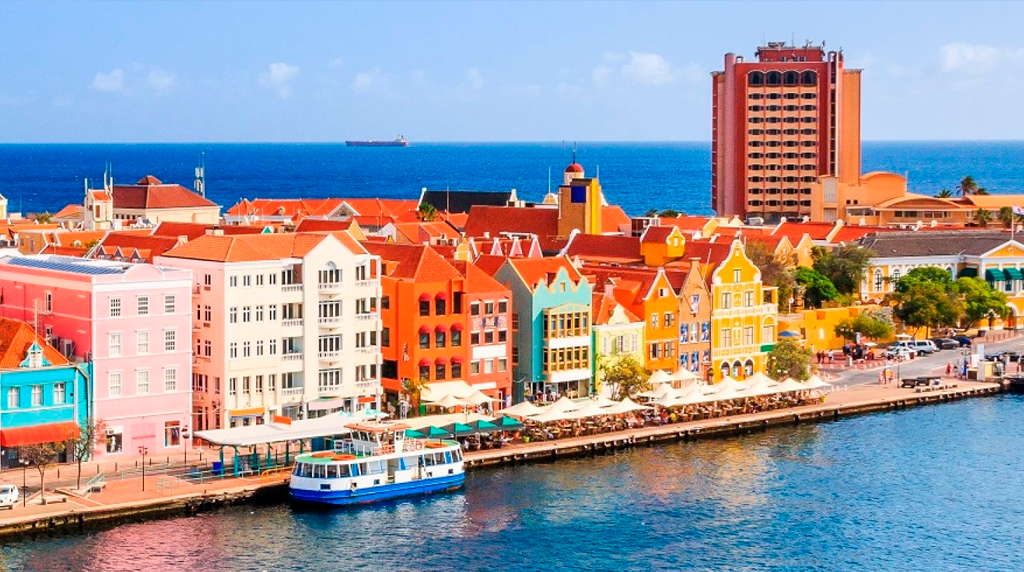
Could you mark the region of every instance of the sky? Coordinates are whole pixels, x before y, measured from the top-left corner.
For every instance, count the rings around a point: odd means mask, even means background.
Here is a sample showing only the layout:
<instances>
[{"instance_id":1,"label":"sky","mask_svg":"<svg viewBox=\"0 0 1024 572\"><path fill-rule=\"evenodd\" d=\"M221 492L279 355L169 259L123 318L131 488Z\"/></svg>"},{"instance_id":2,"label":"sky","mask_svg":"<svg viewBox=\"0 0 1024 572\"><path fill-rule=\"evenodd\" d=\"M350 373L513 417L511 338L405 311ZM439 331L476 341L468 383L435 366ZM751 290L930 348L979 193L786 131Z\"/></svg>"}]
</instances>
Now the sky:
<instances>
[{"instance_id":1,"label":"sky","mask_svg":"<svg viewBox=\"0 0 1024 572\"><path fill-rule=\"evenodd\" d=\"M967 2L729 3L656 2L373 2L16 2L0 1L0 142L312 142L391 138L401 133L413 141L710 141L710 72L721 68L725 52L751 57L764 40L826 41L826 50L843 50L847 67L863 68L862 136L866 140L1024 140L1024 37L1019 34L1024 4Z\"/></svg>"}]
</instances>

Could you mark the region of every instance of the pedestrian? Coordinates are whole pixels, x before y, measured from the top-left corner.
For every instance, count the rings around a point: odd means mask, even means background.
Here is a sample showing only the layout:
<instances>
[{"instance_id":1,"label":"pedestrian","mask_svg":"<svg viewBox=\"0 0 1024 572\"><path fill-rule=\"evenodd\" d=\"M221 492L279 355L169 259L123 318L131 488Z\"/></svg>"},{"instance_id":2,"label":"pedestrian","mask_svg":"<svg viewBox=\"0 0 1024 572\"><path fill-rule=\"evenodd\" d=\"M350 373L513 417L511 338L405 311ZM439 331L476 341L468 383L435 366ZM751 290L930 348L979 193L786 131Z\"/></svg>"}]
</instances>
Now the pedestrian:
<instances>
[{"instance_id":1,"label":"pedestrian","mask_svg":"<svg viewBox=\"0 0 1024 572\"><path fill-rule=\"evenodd\" d=\"M834 354L833 350L829 349L827 354L828 358L828 362L830 365L834 363Z\"/></svg>"},{"instance_id":2,"label":"pedestrian","mask_svg":"<svg viewBox=\"0 0 1024 572\"><path fill-rule=\"evenodd\" d=\"M951 363L947 363L946 368L946 375L948 378L951 374L952 369L952 365Z\"/></svg>"},{"instance_id":3,"label":"pedestrian","mask_svg":"<svg viewBox=\"0 0 1024 572\"><path fill-rule=\"evenodd\" d=\"M885 385L886 377L885 373L887 372L884 369L879 372L879 385Z\"/></svg>"}]
</instances>

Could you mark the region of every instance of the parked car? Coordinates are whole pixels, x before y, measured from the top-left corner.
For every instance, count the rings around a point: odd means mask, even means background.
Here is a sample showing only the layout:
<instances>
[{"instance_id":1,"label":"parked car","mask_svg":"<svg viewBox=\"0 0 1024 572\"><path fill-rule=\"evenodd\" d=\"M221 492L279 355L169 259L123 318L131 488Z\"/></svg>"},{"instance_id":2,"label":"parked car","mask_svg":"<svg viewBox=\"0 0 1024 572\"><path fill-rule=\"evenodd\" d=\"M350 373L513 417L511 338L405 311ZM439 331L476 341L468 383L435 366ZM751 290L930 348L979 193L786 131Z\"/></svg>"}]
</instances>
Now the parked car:
<instances>
[{"instance_id":1,"label":"parked car","mask_svg":"<svg viewBox=\"0 0 1024 572\"><path fill-rule=\"evenodd\" d=\"M931 354L939 351L939 347L936 344L929 340L916 340L912 342L914 347L919 353L924 354Z\"/></svg>"},{"instance_id":2,"label":"parked car","mask_svg":"<svg viewBox=\"0 0 1024 572\"><path fill-rule=\"evenodd\" d=\"M19 502L19 490L16 485L0 484L0 508L7 508L12 509Z\"/></svg>"},{"instance_id":3,"label":"parked car","mask_svg":"<svg viewBox=\"0 0 1024 572\"><path fill-rule=\"evenodd\" d=\"M904 345L896 344L887 348L885 355L887 359L907 360L915 358L917 354L916 350Z\"/></svg>"},{"instance_id":4,"label":"parked car","mask_svg":"<svg viewBox=\"0 0 1024 572\"><path fill-rule=\"evenodd\" d=\"M953 336L952 340L953 339L959 342L960 347L972 347L972 341L969 337L962 335L957 336Z\"/></svg>"},{"instance_id":5,"label":"parked car","mask_svg":"<svg viewBox=\"0 0 1024 572\"><path fill-rule=\"evenodd\" d=\"M941 350L954 349L958 349L961 347L961 343L955 339L947 338L932 338L931 341Z\"/></svg>"}]
</instances>

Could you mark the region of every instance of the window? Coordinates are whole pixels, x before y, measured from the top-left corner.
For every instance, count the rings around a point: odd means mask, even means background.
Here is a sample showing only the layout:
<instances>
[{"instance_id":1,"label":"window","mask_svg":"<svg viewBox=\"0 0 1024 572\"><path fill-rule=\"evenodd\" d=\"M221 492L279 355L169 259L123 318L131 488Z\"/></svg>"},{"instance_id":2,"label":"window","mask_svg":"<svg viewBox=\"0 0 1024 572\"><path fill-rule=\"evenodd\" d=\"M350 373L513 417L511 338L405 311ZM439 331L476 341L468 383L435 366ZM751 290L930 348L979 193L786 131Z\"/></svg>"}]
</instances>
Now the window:
<instances>
[{"instance_id":1,"label":"window","mask_svg":"<svg viewBox=\"0 0 1024 572\"><path fill-rule=\"evenodd\" d=\"M176 367L168 367L164 369L164 392L173 392L177 390L177 371Z\"/></svg>"},{"instance_id":2,"label":"window","mask_svg":"<svg viewBox=\"0 0 1024 572\"><path fill-rule=\"evenodd\" d=\"M232 288L236 288L238 285L238 277L236 276L231 276L229 279L229 287Z\"/></svg>"},{"instance_id":3,"label":"window","mask_svg":"<svg viewBox=\"0 0 1024 572\"><path fill-rule=\"evenodd\" d=\"M744 307L752 307L754 304L754 296L752 291L744 292Z\"/></svg>"},{"instance_id":4,"label":"window","mask_svg":"<svg viewBox=\"0 0 1024 572\"><path fill-rule=\"evenodd\" d=\"M381 332L381 343L382 347L390 347L390 328L384 327ZM455 345L454 340L454 332L453 335L453 345Z\"/></svg>"},{"instance_id":5,"label":"window","mask_svg":"<svg viewBox=\"0 0 1024 572\"><path fill-rule=\"evenodd\" d=\"M176 331L172 329L168 330L165 330L164 334L165 340L165 351L172 352L176 350Z\"/></svg>"},{"instance_id":6,"label":"window","mask_svg":"<svg viewBox=\"0 0 1024 572\"><path fill-rule=\"evenodd\" d=\"M164 312L167 314L171 314L175 313L176 309L176 302L175 295L171 294L165 294L164 297Z\"/></svg>"},{"instance_id":7,"label":"window","mask_svg":"<svg viewBox=\"0 0 1024 572\"><path fill-rule=\"evenodd\" d=\"M498 303L498 313L503 314L507 313L508 309L508 304L507 300L500 300Z\"/></svg>"},{"instance_id":8,"label":"window","mask_svg":"<svg viewBox=\"0 0 1024 572\"><path fill-rule=\"evenodd\" d=\"M118 371L110 371L108 374L108 397L121 397L122 372Z\"/></svg>"},{"instance_id":9,"label":"window","mask_svg":"<svg viewBox=\"0 0 1024 572\"><path fill-rule=\"evenodd\" d=\"M737 283L742 281L742 273L741 269L734 269L733 274L733 281Z\"/></svg>"},{"instance_id":10,"label":"window","mask_svg":"<svg viewBox=\"0 0 1024 572\"><path fill-rule=\"evenodd\" d=\"M507 330L499 330L498 333L498 339L499 343L505 343L507 340Z\"/></svg>"},{"instance_id":11,"label":"window","mask_svg":"<svg viewBox=\"0 0 1024 572\"><path fill-rule=\"evenodd\" d=\"M720 347L725 348L731 347L732 343L731 344L732 339L731 330L729 329L722 329L720 335Z\"/></svg>"},{"instance_id":12,"label":"window","mask_svg":"<svg viewBox=\"0 0 1024 572\"><path fill-rule=\"evenodd\" d=\"M649 359L655 360L659 358L659 353L660 347L658 343L653 343L649 345Z\"/></svg>"},{"instance_id":13,"label":"window","mask_svg":"<svg viewBox=\"0 0 1024 572\"><path fill-rule=\"evenodd\" d=\"M7 409L16 409L20 407L20 387L10 387L7 391Z\"/></svg>"},{"instance_id":14,"label":"window","mask_svg":"<svg viewBox=\"0 0 1024 572\"><path fill-rule=\"evenodd\" d=\"M122 309L121 298L119 297L111 297L109 300L109 317L120 317Z\"/></svg>"},{"instance_id":15,"label":"window","mask_svg":"<svg viewBox=\"0 0 1024 572\"><path fill-rule=\"evenodd\" d=\"M419 368L419 377L421 381L429 381L430 373L430 369L429 365L420 365Z\"/></svg>"},{"instance_id":16,"label":"window","mask_svg":"<svg viewBox=\"0 0 1024 572\"><path fill-rule=\"evenodd\" d=\"M265 355L264 354L264 349L265 345L263 340L257 340L256 343L256 355L257 357Z\"/></svg>"},{"instance_id":17,"label":"window","mask_svg":"<svg viewBox=\"0 0 1024 572\"><path fill-rule=\"evenodd\" d=\"M743 332L743 345L750 345L754 344L754 327L744 327Z\"/></svg>"},{"instance_id":18,"label":"window","mask_svg":"<svg viewBox=\"0 0 1024 572\"><path fill-rule=\"evenodd\" d=\"M493 360L489 359L483 360L483 371L485 374L489 374L493 373L494 367Z\"/></svg>"},{"instance_id":19,"label":"window","mask_svg":"<svg viewBox=\"0 0 1024 572\"><path fill-rule=\"evenodd\" d=\"M65 383L55 383L53 390L53 404L58 405L65 404L67 400L67 391Z\"/></svg>"},{"instance_id":20,"label":"window","mask_svg":"<svg viewBox=\"0 0 1024 572\"><path fill-rule=\"evenodd\" d=\"M384 309L389 309L390 307L390 297L385 295L381 297L381 308Z\"/></svg>"},{"instance_id":21,"label":"window","mask_svg":"<svg viewBox=\"0 0 1024 572\"><path fill-rule=\"evenodd\" d=\"M137 299L137 314L140 316L144 316L149 314L149 296L139 296Z\"/></svg>"},{"instance_id":22,"label":"window","mask_svg":"<svg viewBox=\"0 0 1024 572\"><path fill-rule=\"evenodd\" d=\"M659 315L656 313L652 313L650 316L650 327L653 329L657 329L659 326Z\"/></svg>"},{"instance_id":23,"label":"window","mask_svg":"<svg viewBox=\"0 0 1024 572\"><path fill-rule=\"evenodd\" d=\"M277 321L277 316L278 306L275 304L269 305L268 318L271 321Z\"/></svg>"},{"instance_id":24,"label":"window","mask_svg":"<svg viewBox=\"0 0 1024 572\"><path fill-rule=\"evenodd\" d=\"M669 328L667 327L672 327L674 315L670 312L665 312L663 316L663 323L664 327Z\"/></svg>"},{"instance_id":25,"label":"window","mask_svg":"<svg viewBox=\"0 0 1024 572\"><path fill-rule=\"evenodd\" d=\"M762 343L773 343L775 340L775 329L773 325L767 325L762 327Z\"/></svg>"},{"instance_id":26,"label":"window","mask_svg":"<svg viewBox=\"0 0 1024 572\"><path fill-rule=\"evenodd\" d=\"M251 281L251 277L250 275L247 275L243 276L243 287L250 287L252 283Z\"/></svg>"},{"instance_id":27,"label":"window","mask_svg":"<svg viewBox=\"0 0 1024 572\"><path fill-rule=\"evenodd\" d=\"M150 387L149 370L138 370L136 373L136 392L141 395L150 393Z\"/></svg>"},{"instance_id":28,"label":"window","mask_svg":"<svg viewBox=\"0 0 1024 572\"><path fill-rule=\"evenodd\" d=\"M507 359L505 358L500 358L497 360L498 366L498 372L503 372L507 371Z\"/></svg>"},{"instance_id":29,"label":"window","mask_svg":"<svg viewBox=\"0 0 1024 572\"><path fill-rule=\"evenodd\" d=\"M260 322L264 321L264 305L256 306L255 315L255 321Z\"/></svg>"},{"instance_id":30,"label":"window","mask_svg":"<svg viewBox=\"0 0 1024 572\"><path fill-rule=\"evenodd\" d=\"M874 288L876 292L882 291L883 287L883 280L882 273L880 269L876 269L874 272Z\"/></svg>"},{"instance_id":31,"label":"window","mask_svg":"<svg viewBox=\"0 0 1024 572\"><path fill-rule=\"evenodd\" d=\"M446 302L443 298L439 298L435 300L435 314L440 316L441 315L445 315L446 311Z\"/></svg>"},{"instance_id":32,"label":"window","mask_svg":"<svg viewBox=\"0 0 1024 572\"><path fill-rule=\"evenodd\" d=\"M149 353L149 331L138 331L137 334L137 354L144 354Z\"/></svg>"},{"instance_id":33,"label":"window","mask_svg":"<svg viewBox=\"0 0 1024 572\"><path fill-rule=\"evenodd\" d=\"M244 306L242 312L242 323L249 323L251 320L251 306Z\"/></svg>"},{"instance_id":34,"label":"window","mask_svg":"<svg viewBox=\"0 0 1024 572\"><path fill-rule=\"evenodd\" d=\"M899 269L897 269L892 271L891 281L894 283L898 282L900 279L901 274Z\"/></svg>"},{"instance_id":35,"label":"window","mask_svg":"<svg viewBox=\"0 0 1024 572\"><path fill-rule=\"evenodd\" d=\"M484 332L484 343L489 345L494 343L494 332L490 330Z\"/></svg>"},{"instance_id":36,"label":"window","mask_svg":"<svg viewBox=\"0 0 1024 572\"><path fill-rule=\"evenodd\" d=\"M120 357L122 354L122 338L120 332L110 332L108 340L108 351L109 357Z\"/></svg>"},{"instance_id":37,"label":"window","mask_svg":"<svg viewBox=\"0 0 1024 572\"><path fill-rule=\"evenodd\" d=\"M472 332L471 335L471 345L475 346L480 344L480 333L478 332Z\"/></svg>"},{"instance_id":38,"label":"window","mask_svg":"<svg viewBox=\"0 0 1024 572\"><path fill-rule=\"evenodd\" d=\"M277 355L277 338L273 338L269 340L269 351L269 355Z\"/></svg>"},{"instance_id":39,"label":"window","mask_svg":"<svg viewBox=\"0 0 1024 572\"><path fill-rule=\"evenodd\" d=\"M480 313L480 303L478 302L472 302L470 305L470 314L473 316L478 316Z\"/></svg>"},{"instance_id":40,"label":"window","mask_svg":"<svg viewBox=\"0 0 1024 572\"><path fill-rule=\"evenodd\" d=\"M453 362L451 368L452 379L457 379L462 377L462 363Z\"/></svg>"},{"instance_id":41,"label":"window","mask_svg":"<svg viewBox=\"0 0 1024 572\"><path fill-rule=\"evenodd\" d=\"M237 342L231 342L229 345L229 358L238 358L238 346Z\"/></svg>"},{"instance_id":42,"label":"window","mask_svg":"<svg viewBox=\"0 0 1024 572\"><path fill-rule=\"evenodd\" d=\"M263 286L264 282L264 276L265 275L259 274L257 275L256 276L256 286Z\"/></svg>"},{"instance_id":43,"label":"window","mask_svg":"<svg viewBox=\"0 0 1024 572\"><path fill-rule=\"evenodd\" d=\"M207 357L212 357L212 345L210 340L205 340L203 343L203 355Z\"/></svg>"},{"instance_id":44,"label":"window","mask_svg":"<svg viewBox=\"0 0 1024 572\"><path fill-rule=\"evenodd\" d=\"M237 392L237 378L231 377L230 379L229 377L228 392L229 395L235 395Z\"/></svg>"},{"instance_id":45,"label":"window","mask_svg":"<svg viewBox=\"0 0 1024 572\"><path fill-rule=\"evenodd\" d=\"M34 407L42 406L43 402L43 385L33 385L31 392L31 405Z\"/></svg>"},{"instance_id":46,"label":"window","mask_svg":"<svg viewBox=\"0 0 1024 572\"><path fill-rule=\"evenodd\" d=\"M270 374L268 377L268 391L276 391L276 384L277 374ZM272 280L275 275L271 275Z\"/></svg>"},{"instance_id":47,"label":"window","mask_svg":"<svg viewBox=\"0 0 1024 572\"><path fill-rule=\"evenodd\" d=\"M242 356L243 358L247 358L251 357L251 341L244 341L242 347L243 351Z\"/></svg>"},{"instance_id":48,"label":"window","mask_svg":"<svg viewBox=\"0 0 1024 572\"><path fill-rule=\"evenodd\" d=\"M251 376L242 376L242 385L241 390L243 394L249 394L251 390Z\"/></svg>"},{"instance_id":49,"label":"window","mask_svg":"<svg viewBox=\"0 0 1024 572\"><path fill-rule=\"evenodd\" d=\"M419 316L430 316L430 304L429 300L421 300L419 303Z\"/></svg>"},{"instance_id":50,"label":"window","mask_svg":"<svg viewBox=\"0 0 1024 572\"><path fill-rule=\"evenodd\" d=\"M44 306L43 311L47 313L52 313L53 310L52 305L52 292L46 292L44 296Z\"/></svg>"},{"instance_id":51,"label":"window","mask_svg":"<svg viewBox=\"0 0 1024 572\"><path fill-rule=\"evenodd\" d=\"M721 309L731 309L731 292L722 292L721 295Z\"/></svg>"},{"instance_id":52,"label":"window","mask_svg":"<svg viewBox=\"0 0 1024 572\"><path fill-rule=\"evenodd\" d=\"M446 346L446 335L444 331L435 331L435 348L442 348Z\"/></svg>"},{"instance_id":53,"label":"window","mask_svg":"<svg viewBox=\"0 0 1024 572\"><path fill-rule=\"evenodd\" d=\"M238 314L237 307L229 307L229 323L237 323Z\"/></svg>"},{"instance_id":54,"label":"window","mask_svg":"<svg viewBox=\"0 0 1024 572\"><path fill-rule=\"evenodd\" d=\"M480 373L480 362L478 359L477 361L473 361L471 362L470 371L471 375L476 375Z\"/></svg>"}]
</instances>

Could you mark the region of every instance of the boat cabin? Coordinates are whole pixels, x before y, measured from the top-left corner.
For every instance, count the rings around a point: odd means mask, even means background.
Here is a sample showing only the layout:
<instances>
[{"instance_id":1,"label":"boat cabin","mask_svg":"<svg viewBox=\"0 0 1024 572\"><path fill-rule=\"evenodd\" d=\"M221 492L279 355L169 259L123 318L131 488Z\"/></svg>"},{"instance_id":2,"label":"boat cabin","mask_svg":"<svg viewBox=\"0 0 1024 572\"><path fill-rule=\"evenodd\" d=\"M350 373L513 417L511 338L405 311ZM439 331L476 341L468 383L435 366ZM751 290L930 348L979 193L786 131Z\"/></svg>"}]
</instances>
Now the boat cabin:
<instances>
[{"instance_id":1,"label":"boat cabin","mask_svg":"<svg viewBox=\"0 0 1024 572\"><path fill-rule=\"evenodd\" d=\"M363 456L370 455L382 455L402 452L409 449L406 445L405 429L409 429L407 425L395 422L378 422L374 423L360 423L345 425L351 432L347 438L335 442L335 451Z\"/></svg>"}]
</instances>

